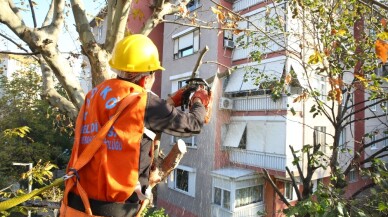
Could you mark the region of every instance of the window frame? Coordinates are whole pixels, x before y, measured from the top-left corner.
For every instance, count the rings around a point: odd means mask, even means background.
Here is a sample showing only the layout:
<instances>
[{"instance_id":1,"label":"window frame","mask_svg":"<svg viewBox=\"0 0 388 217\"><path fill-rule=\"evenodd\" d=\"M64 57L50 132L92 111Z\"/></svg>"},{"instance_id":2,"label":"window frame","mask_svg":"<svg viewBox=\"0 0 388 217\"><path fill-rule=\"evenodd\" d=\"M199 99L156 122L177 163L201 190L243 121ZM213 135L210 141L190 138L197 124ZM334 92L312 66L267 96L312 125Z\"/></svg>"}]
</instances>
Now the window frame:
<instances>
[{"instance_id":1,"label":"window frame","mask_svg":"<svg viewBox=\"0 0 388 217\"><path fill-rule=\"evenodd\" d=\"M184 137L171 136L172 138L172 144L170 145L174 145L177 141L178 139L182 139L185 142L186 146L186 147L190 148L194 148L196 149L198 147L196 141L196 136ZM191 140L191 142L188 142L186 141Z\"/></svg>"},{"instance_id":2,"label":"window frame","mask_svg":"<svg viewBox=\"0 0 388 217\"><path fill-rule=\"evenodd\" d=\"M327 149L326 136L326 126L315 126L314 128L314 132L316 135L316 141L314 141L317 145L319 144L321 145L320 150L324 153L326 153ZM323 145L322 143L323 140Z\"/></svg>"},{"instance_id":3,"label":"window frame","mask_svg":"<svg viewBox=\"0 0 388 217\"><path fill-rule=\"evenodd\" d=\"M349 182L352 183L357 182L358 180L357 174L356 170L352 169L351 171L350 169L349 176Z\"/></svg>"},{"instance_id":4,"label":"window frame","mask_svg":"<svg viewBox=\"0 0 388 217\"><path fill-rule=\"evenodd\" d=\"M218 206L222 208L230 211L231 209L231 191L223 188L214 186L213 189L213 197L212 202L213 204ZM216 196L216 189L219 189L221 191L220 200L220 204L219 204L215 202ZM224 195L229 194L228 197ZM228 198L228 200L225 199Z\"/></svg>"},{"instance_id":5,"label":"window frame","mask_svg":"<svg viewBox=\"0 0 388 217\"><path fill-rule=\"evenodd\" d=\"M172 39L173 41L173 59L176 60L192 55L199 52L200 44L200 29L198 28L190 28L188 29L183 31L177 34L173 35ZM180 47L179 43L182 38L187 36L192 33L192 41L189 46L184 47Z\"/></svg>"},{"instance_id":6,"label":"window frame","mask_svg":"<svg viewBox=\"0 0 388 217\"><path fill-rule=\"evenodd\" d=\"M294 195L295 191L291 182L285 181L284 184L284 196L287 200L291 201L295 200Z\"/></svg>"},{"instance_id":7,"label":"window frame","mask_svg":"<svg viewBox=\"0 0 388 217\"><path fill-rule=\"evenodd\" d=\"M241 188L239 188L235 190L235 208L240 208L246 206L248 206L252 204L261 203L264 201L264 188L263 184L258 185ZM250 201L250 202L246 204L240 205L238 201L239 201L238 194L239 196L238 191L239 191L247 189L249 191L250 188L256 189L254 188L260 189L256 192L258 193L257 197L258 195L257 201ZM247 196L249 197L247 198L252 198L256 195L252 194Z\"/></svg>"},{"instance_id":8,"label":"window frame","mask_svg":"<svg viewBox=\"0 0 388 217\"><path fill-rule=\"evenodd\" d=\"M193 197L195 197L195 192L196 192L195 188L196 182L196 170L197 169L182 165L178 165L176 169L171 173L167 182L169 188L186 195ZM187 181L186 179L187 185L187 192L185 189L179 188L177 179L179 174L177 174L178 172L179 171L187 172Z\"/></svg>"},{"instance_id":9,"label":"window frame","mask_svg":"<svg viewBox=\"0 0 388 217\"><path fill-rule=\"evenodd\" d=\"M378 149L377 144L378 143L375 143L371 145L370 148L371 150L375 150ZM372 135L370 139L371 142L375 142L376 140L376 135Z\"/></svg>"},{"instance_id":10,"label":"window frame","mask_svg":"<svg viewBox=\"0 0 388 217\"><path fill-rule=\"evenodd\" d=\"M200 0L192 0L188 2L186 6L187 10L191 12L195 10L201 6L203 5L201 3L200 5ZM189 4L192 3L193 1L193 5L190 6Z\"/></svg>"}]
</instances>

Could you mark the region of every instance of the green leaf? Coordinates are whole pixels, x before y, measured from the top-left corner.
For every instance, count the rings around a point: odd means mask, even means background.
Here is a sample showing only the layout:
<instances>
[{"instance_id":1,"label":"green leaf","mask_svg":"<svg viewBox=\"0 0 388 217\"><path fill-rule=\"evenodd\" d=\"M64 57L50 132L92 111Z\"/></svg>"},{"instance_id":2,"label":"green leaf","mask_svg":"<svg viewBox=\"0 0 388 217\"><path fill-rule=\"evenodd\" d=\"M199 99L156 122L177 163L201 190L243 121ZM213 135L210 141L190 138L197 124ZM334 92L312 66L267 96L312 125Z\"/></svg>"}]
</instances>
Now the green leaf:
<instances>
[{"instance_id":1,"label":"green leaf","mask_svg":"<svg viewBox=\"0 0 388 217\"><path fill-rule=\"evenodd\" d=\"M290 110L293 115L295 116L296 114L296 112L294 108L292 107Z\"/></svg>"}]
</instances>

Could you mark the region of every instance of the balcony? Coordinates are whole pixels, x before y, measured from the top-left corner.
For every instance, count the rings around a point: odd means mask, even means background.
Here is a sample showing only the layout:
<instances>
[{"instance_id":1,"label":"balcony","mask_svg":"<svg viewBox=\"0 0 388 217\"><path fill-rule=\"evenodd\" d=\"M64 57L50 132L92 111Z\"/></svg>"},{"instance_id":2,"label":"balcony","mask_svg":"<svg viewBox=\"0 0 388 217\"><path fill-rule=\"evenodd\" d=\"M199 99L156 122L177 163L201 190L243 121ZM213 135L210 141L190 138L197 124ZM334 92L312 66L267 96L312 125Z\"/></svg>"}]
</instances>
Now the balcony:
<instances>
[{"instance_id":1,"label":"balcony","mask_svg":"<svg viewBox=\"0 0 388 217\"><path fill-rule=\"evenodd\" d=\"M234 98L233 101L233 111L260 111L279 110L287 110L288 97L284 96L280 99L276 101L273 101L269 95L265 95L265 96L252 97L238 98Z\"/></svg>"},{"instance_id":2,"label":"balcony","mask_svg":"<svg viewBox=\"0 0 388 217\"><path fill-rule=\"evenodd\" d=\"M296 112L302 111L302 104L300 103L293 103L294 97L283 96L279 99L277 101L273 101L271 97L272 96L266 95L262 96L249 97L239 98L233 98L233 105L232 110L235 111L273 111L290 110L287 106L288 105L293 108Z\"/></svg>"},{"instance_id":3,"label":"balcony","mask_svg":"<svg viewBox=\"0 0 388 217\"><path fill-rule=\"evenodd\" d=\"M274 170L285 172L285 167L287 163L287 159L285 155L270 153L251 151L246 150L242 149L232 148L234 149L230 149L229 155L230 159L231 162L246 165L260 168L264 168Z\"/></svg>"},{"instance_id":4,"label":"balcony","mask_svg":"<svg viewBox=\"0 0 388 217\"><path fill-rule=\"evenodd\" d=\"M255 51L259 50L262 54L271 53L278 51L285 50L285 40L283 35L279 34L277 35L271 37L273 38L268 38L265 46L260 48L256 46L249 42L250 44L245 48L237 46L234 51L233 55L232 60L235 61L248 58L253 51ZM252 39L247 39L250 40Z\"/></svg>"},{"instance_id":5,"label":"balcony","mask_svg":"<svg viewBox=\"0 0 388 217\"><path fill-rule=\"evenodd\" d=\"M258 212L264 212L264 204L262 203L258 203L260 204L256 204L245 206L246 207L235 208L234 212L225 209L217 205L212 205L211 208L211 212L212 212L211 216L214 217L239 217L258 216L257 213Z\"/></svg>"},{"instance_id":6,"label":"balcony","mask_svg":"<svg viewBox=\"0 0 388 217\"><path fill-rule=\"evenodd\" d=\"M265 1L267 0L234 0L233 9L233 11L237 12L248 8L252 6L260 3Z\"/></svg>"}]
</instances>

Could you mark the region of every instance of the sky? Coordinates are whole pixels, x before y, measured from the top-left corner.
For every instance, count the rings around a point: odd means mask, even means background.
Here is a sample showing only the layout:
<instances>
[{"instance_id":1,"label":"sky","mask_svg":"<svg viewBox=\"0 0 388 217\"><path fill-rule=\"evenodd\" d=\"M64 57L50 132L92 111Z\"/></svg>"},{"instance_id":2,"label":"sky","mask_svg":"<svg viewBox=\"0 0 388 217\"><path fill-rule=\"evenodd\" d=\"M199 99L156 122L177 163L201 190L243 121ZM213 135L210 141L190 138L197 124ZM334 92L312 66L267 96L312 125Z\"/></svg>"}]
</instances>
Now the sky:
<instances>
[{"instance_id":1,"label":"sky","mask_svg":"<svg viewBox=\"0 0 388 217\"><path fill-rule=\"evenodd\" d=\"M74 24L74 20L71 10L67 14L66 12L65 24L61 35L59 39L59 47L60 51L65 52L79 52L79 42L77 42L78 36ZM34 7L35 14L38 27L40 27L45 17L51 2L51 0L33 0L36 4ZM99 10L106 4L106 0L83 0L85 8L87 14L89 19L98 14ZM29 7L28 1L22 0L14 0L15 4L21 8L23 12L23 17L24 21L29 27L33 27L33 22L31 14ZM15 40L17 40L17 36L12 33L4 24L0 24L0 31ZM21 52L11 43L6 43L6 45L10 51ZM70 4L71 3L67 0L66 3ZM0 48L0 50L5 50L4 48ZM68 6L66 10L70 10ZM0 40L4 40L1 36ZM3 47L3 43L2 43L0 47Z\"/></svg>"}]
</instances>

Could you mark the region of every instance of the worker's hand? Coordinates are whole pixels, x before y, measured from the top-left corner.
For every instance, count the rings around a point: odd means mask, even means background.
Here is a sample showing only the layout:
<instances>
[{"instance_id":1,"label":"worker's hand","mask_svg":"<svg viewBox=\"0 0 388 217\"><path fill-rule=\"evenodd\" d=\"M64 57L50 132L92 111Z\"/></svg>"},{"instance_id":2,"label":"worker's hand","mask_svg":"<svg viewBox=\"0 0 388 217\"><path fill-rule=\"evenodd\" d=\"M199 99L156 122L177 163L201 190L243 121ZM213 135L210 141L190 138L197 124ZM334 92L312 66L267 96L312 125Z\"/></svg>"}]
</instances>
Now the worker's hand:
<instances>
[{"instance_id":1,"label":"worker's hand","mask_svg":"<svg viewBox=\"0 0 388 217\"><path fill-rule=\"evenodd\" d=\"M200 101L205 107L206 108L208 107L211 96L211 93L210 93L206 90L201 87L199 87L194 93L192 97L191 98L191 105L199 99Z\"/></svg>"},{"instance_id":2,"label":"worker's hand","mask_svg":"<svg viewBox=\"0 0 388 217\"><path fill-rule=\"evenodd\" d=\"M200 102L199 101L205 106L206 110L206 114L205 118L204 123L209 123L211 118L213 99L212 92L206 90L202 88L204 87L200 87L194 94L191 99L191 105L196 102Z\"/></svg>"},{"instance_id":3,"label":"worker's hand","mask_svg":"<svg viewBox=\"0 0 388 217\"><path fill-rule=\"evenodd\" d=\"M170 93L168 100L167 98L167 102L171 105L175 107L181 106L182 104L182 98L185 93L188 90L186 89L188 88L184 87L182 88L171 94Z\"/></svg>"}]
</instances>

